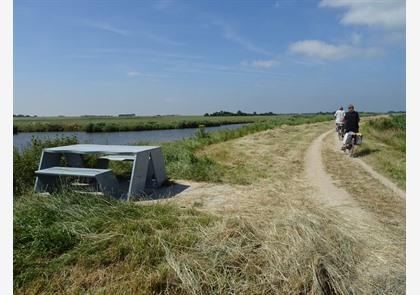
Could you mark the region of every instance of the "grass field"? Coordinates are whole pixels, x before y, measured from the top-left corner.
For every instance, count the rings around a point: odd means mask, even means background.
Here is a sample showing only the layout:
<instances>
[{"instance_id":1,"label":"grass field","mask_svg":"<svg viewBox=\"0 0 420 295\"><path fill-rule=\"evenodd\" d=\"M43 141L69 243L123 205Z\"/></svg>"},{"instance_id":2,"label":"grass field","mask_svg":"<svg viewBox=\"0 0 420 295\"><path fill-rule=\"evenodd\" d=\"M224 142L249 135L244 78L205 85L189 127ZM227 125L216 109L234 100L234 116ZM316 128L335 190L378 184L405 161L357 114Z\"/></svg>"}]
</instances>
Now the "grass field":
<instances>
[{"instance_id":1,"label":"grass field","mask_svg":"<svg viewBox=\"0 0 420 295\"><path fill-rule=\"evenodd\" d=\"M332 122L324 122L327 118L298 118L291 122L262 122L246 126L239 129L208 134L200 131L194 138L164 145L165 159L169 175L173 180L185 179L207 181L193 185L191 195L158 204L142 204L117 202L112 200L64 192L48 198L36 196L22 186L16 190L14 205L14 285L16 294L64 293L71 294L289 294L404 294L405 283L403 247L403 206L392 206L392 202L377 200L386 197L387 192L380 194L367 175L355 179L369 187L361 189L357 196L364 206L383 219L380 227L372 230L371 226L342 218L337 210L308 198L312 191L311 185L302 179L304 153L313 139L333 127ZM15 161L21 163L14 177L15 183L32 181L28 166L35 161L41 147L55 143L40 143ZM327 158L328 167L332 166L336 158ZM347 175L337 175L337 182L346 179Z\"/></svg>"},{"instance_id":2,"label":"grass field","mask_svg":"<svg viewBox=\"0 0 420 295\"><path fill-rule=\"evenodd\" d=\"M196 128L202 125L207 127L241 123L269 122L274 120L294 120L298 121L303 117L329 116L320 114L322 115L286 115L264 116L223 116L219 117L205 116L153 116L131 117L116 117L106 116L102 117L96 116L91 117L87 116L75 117L14 117L13 123L14 125L13 129L14 133L19 132L37 132L60 131L75 131L98 132L138 131L147 130L177 129L188 128Z\"/></svg>"},{"instance_id":3,"label":"grass field","mask_svg":"<svg viewBox=\"0 0 420 295\"><path fill-rule=\"evenodd\" d=\"M186 128L196 128L200 125L204 125L208 127L213 126L218 126L228 124L245 123L249 123L270 120L276 116L247 116L241 117L237 116L217 117L191 116L145 116L143 117L32 117L28 118L22 117L14 117L14 128L19 132L33 132L56 131L75 131L98 132L138 131L145 130L177 129Z\"/></svg>"},{"instance_id":4,"label":"grass field","mask_svg":"<svg viewBox=\"0 0 420 295\"><path fill-rule=\"evenodd\" d=\"M405 115L392 115L394 116L382 117L370 120L361 125L361 132L363 133L365 140L358 153L359 158L360 157L378 171L384 174L391 179L401 188L405 189L406 177L406 122Z\"/></svg>"},{"instance_id":5,"label":"grass field","mask_svg":"<svg viewBox=\"0 0 420 295\"><path fill-rule=\"evenodd\" d=\"M88 197L68 192L64 192L51 198L46 198L30 194L14 200L14 288L16 294L41 294L55 293L78 294L95 291L107 294L149 294L171 288L180 283L166 261L166 251L188 252L188 249L197 243L199 232L196 228L210 226L215 217L193 210L184 210L174 206L166 205L140 206L133 203L121 202L101 197Z\"/></svg>"},{"instance_id":6,"label":"grass field","mask_svg":"<svg viewBox=\"0 0 420 295\"><path fill-rule=\"evenodd\" d=\"M284 124L291 125L298 125L306 123L319 122L330 120L330 116L326 115L318 115L314 116L295 116L287 117L279 116L272 119L263 121L245 126L234 130L225 130L211 133L207 133L200 129L194 137L190 139L167 143L162 144L166 165L167 173L170 178L180 178L201 181L205 181L220 182L227 179L234 179L225 176L231 175L232 169L225 165L216 162L212 159L204 155L199 155L195 152L205 146L225 141L268 129L271 129ZM14 162L14 190L15 194L19 194L33 187L34 183L34 172L38 166L40 156L43 148L54 146L65 145L77 143L76 138L60 138L56 140L41 141L36 139L32 141L31 146L25 150L21 151L15 149L13 154ZM129 165L116 163L114 168L116 169L118 174L124 175L129 173ZM247 181L242 178L236 176L235 181L239 183Z\"/></svg>"}]
</instances>

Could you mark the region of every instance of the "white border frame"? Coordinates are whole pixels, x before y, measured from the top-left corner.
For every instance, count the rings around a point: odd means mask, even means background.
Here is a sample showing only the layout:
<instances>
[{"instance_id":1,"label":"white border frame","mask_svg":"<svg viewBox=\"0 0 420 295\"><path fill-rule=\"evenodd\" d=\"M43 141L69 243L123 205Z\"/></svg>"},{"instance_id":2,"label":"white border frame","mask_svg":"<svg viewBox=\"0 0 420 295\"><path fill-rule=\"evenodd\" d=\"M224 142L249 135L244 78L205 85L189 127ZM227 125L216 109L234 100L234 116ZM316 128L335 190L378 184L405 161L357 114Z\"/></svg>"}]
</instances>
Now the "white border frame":
<instances>
[{"instance_id":1,"label":"white border frame","mask_svg":"<svg viewBox=\"0 0 420 295\"><path fill-rule=\"evenodd\" d=\"M406 101L407 119L407 136L406 140L407 152L406 157L407 177L406 222L407 243L406 248L406 264L407 294L418 294L418 279L420 272L420 257L419 253L420 247L419 229L418 228L420 215L419 174L420 157L419 152L420 148L419 125L419 117L417 113L420 108L419 98L420 54L420 41L419 43L420 29L419 15L420 7L420 1L416 0L407 0L406 12L407 16L406 29L406 89L407 97Z\"/></svg>"},{"instance_id":2,"label":"white border frame","mask_svg":"<svg viewBox=\"0 0 420 295\"><path fill-rule=\"evenodd\" d=\"M12 171L13 167L12 157L13 151L13 137L12 133L13 119L13 19L13 4L12 0L0 0L0 97L1 101L0 114L1 121L0 126L0 150L1 175L0 192L1 199L0 214L0 235L1 239L0 246L0 285L2 294L13 294L13 175Z\"/></svg>"}]
</instances>

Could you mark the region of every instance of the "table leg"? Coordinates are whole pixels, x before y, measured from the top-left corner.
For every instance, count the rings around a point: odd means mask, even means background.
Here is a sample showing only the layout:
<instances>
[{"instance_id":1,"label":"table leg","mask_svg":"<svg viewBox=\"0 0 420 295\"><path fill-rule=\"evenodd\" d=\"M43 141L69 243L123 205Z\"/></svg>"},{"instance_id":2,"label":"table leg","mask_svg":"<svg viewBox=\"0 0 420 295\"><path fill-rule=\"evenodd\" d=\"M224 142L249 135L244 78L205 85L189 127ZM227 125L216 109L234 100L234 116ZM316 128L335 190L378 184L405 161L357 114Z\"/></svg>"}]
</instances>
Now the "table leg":
<instances>
[{"instance_id":1,"label":"table leg","mask_svg":"<svg viewBox=\"0 0 420 295\"><path fill-rule=\"evenodd\" d=\"M118 199L120 198L119 191L119 184L117 179L112 171L108 171L108 173L104 173L96 176L96 179L102 192L106 195L109 195Z\"/></svg>"},{"instance_id":2,"label":"table leg","mask_svg":"<svg viewBox=\"0 0 420 295\"><path fill-rule=\"evenodd\" d=\"M153 164L154 173L157 183L158 186L162 185L163 182L167 179L166 175L164 159L163 154L161 148L158 148L151 151L151 160Z\"/></svg>"},{"instance_id":3,"label":"table leg","mask_svg":"<svg viewBox=\"0 0 420 295\"><path fill-rule=\"evenodd\" d=\"M50 167L59 166L60 158L60 154L58 153L52 153L44 152L43 150L41 157L38 170L49 168ZM44 185L46 180L51 186L55 183L53 181L49 181L44 178L44 181L40 180L37 176L36 179L34 189L36 192L40 192L45 187Z\"/></svg>"},{"instance_id":4,"label":"table leg","mask_svg":"<svg viewBox=\"0 0 420 295\"><path fill-rule=\"evenodd\" d=\"M133 196L138 195L144 192L147 176L149 162L150 152L141 152L136 154L136 157L133 164L128 194L128 199Z\"/></svg>"}]
</instances>

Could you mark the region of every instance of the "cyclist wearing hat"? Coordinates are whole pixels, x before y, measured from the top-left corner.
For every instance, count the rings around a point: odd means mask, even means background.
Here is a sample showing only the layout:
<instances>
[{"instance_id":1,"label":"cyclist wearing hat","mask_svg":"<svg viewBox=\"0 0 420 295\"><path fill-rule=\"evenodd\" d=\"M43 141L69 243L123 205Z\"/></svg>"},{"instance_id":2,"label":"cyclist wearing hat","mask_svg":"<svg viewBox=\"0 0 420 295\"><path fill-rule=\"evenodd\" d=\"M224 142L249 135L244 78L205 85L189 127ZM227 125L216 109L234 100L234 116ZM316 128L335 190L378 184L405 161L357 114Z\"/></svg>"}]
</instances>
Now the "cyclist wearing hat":
<instances>
[{"instance_id":1,"label":"cyclist wearing hat","mask_svg":"<svg viewBox=\"0 0 420 295\"><path fill-rule=\"evenodd\" d=\"M354 110L354 107L351 103L348 107L348 113L347 111L345 115L343 121L345 125L345 131L348 132L353 132L357 133L359 130L359 122L360 120L358 112Z\"/></svg>"},{"instance_id":2,"label":"cyclist wearing hat","mask_svg":"<svg viewBox=\"0 0 420 295\"><path fill-rule=\"evenodd\" d=\"M359 131L359 122L360 120L358 112L354 110L354 107L351 103L348 107L348 112L345 114L343 122L344 122L345 135L343 141L343 145L342 149L345 149L346 144L349 136L349 132L356 133L360 132Z\"/></svg>"}]
</instances>

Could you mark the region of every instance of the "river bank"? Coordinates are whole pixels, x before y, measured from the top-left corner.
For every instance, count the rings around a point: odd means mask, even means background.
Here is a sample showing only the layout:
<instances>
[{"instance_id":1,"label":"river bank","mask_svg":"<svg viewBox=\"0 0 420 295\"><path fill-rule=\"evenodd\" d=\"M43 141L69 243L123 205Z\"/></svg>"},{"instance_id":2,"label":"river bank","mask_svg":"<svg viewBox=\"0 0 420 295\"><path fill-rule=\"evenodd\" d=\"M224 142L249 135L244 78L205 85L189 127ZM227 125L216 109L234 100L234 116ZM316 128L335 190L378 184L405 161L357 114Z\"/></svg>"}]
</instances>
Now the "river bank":
<instances>
[{"instance_id":1,"label":"river bank","mask_svg":"<svg viewBox=\"0 0 420 295\"><path fill-rule=\"evenodd\" d=\"M178 140L190 138L192 136L198 131L198 128L186 128L184 129L149 130L143 131L106 132L91 133L79 131L47 132L23 132L13 135L13 142L14 146L21 150L30 145L32 138L36 138L40 140L45 140L63 137L75 137L79 143L100 144L116 144L118 145L133 144L140 142L150 142L157 143L172 142ZM228 125L224 125L204 128L205 132L213 132L223 130L231 130L239 128L247 124L230 124Z\"/></svg>"}]
</instances>

